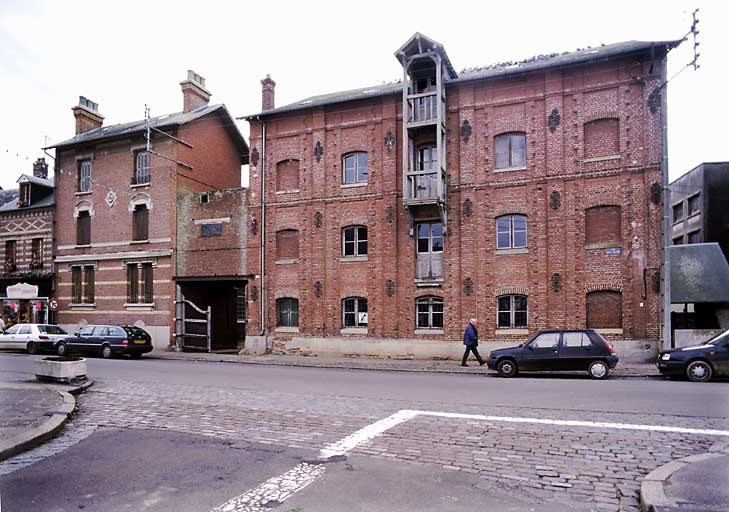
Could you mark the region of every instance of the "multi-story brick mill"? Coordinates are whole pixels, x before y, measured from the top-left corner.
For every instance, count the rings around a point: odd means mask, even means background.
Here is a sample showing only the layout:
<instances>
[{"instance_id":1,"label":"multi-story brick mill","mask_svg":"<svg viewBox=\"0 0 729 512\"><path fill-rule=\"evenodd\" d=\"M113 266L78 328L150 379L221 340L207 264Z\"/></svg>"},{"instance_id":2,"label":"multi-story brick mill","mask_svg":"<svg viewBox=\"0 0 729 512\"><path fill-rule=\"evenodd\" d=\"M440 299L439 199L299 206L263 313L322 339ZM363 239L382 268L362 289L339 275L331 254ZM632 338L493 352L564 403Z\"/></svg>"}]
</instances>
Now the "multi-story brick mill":
<instances>
[{"instance_id":1,"label":"multi-story brick mill","mask_svg":"<svg viewBox=\"0 0 729 512\"><path fill-rule=\"evenodd\" d=\"M248 214L248 272L257 276L250 284L248 336L261 335L276 350L408 356L460 354L462 330L470 317L478 317L481 340L514 342L544 328L594 328L614 339L620 351L656 342L660 335L661 189L662 134L660 109L667 53L677 42L626 42L457 72L443 46L418 32L394 54L403 67L403 81L310 98L275 109L273 79L263 79L263 112L246 118L250 124L251 163Z\"/></svg>"}]
</instances>

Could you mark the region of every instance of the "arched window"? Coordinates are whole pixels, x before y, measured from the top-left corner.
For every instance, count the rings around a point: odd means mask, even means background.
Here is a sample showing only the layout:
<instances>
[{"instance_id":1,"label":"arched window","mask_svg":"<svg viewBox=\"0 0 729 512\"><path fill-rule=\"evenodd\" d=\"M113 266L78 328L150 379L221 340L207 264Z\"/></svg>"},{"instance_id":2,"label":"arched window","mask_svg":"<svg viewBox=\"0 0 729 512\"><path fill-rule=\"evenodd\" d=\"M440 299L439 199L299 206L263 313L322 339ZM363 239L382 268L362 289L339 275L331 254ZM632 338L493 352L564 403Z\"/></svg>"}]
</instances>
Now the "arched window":
<instances>
[{"instance_id":1,"label":"arched window","mask_svg":"<svg viewBox=\"0 0 729 512\"><path fill-rule=\"evenodd\" d=\"M521 328L527 328L528 322L528 305L527 296L521 295L506 295L497 297L497 328L504 328L508 329Z\"/></svg>"},{"instance_id":2,"label":"arched window","mask_svg":"<svg viewBox=\"0 0 729 512\"><path fill-rule=\"evenodd\" d=\"M368 252L367 227L361 226L350 226L342 229L342 256L349 257L366 256Z\"/></svg>"},{"instance_id":3,"label":"arched window","mask_svg":"<svg viewBox=\"0 0 729 512\"><path fill-rule=\"evenodd\" d=\"M443 329L444 323L444 303L442 298L438 297L421 297L416 300L416 329Z\"/></svg>"},{"instance_id":4,"label":"arched window","mask_svg":"<svg viewBox=\"0 0 729 512\"><path fill-rule=\"evenodd\" d=\"M276 233L276 260L294 260L299 258L299 232L296 230L290 229L288 230L281 230Z\"/></svg>"},{"instance_id":5,"label":"arched window","mask_svg":"<svg viewBox=\"0 0 729 512\"><path fill-rule=\"evenodd\" d=\"M342 299L342 326L346 328L367 327L368 323L368 314L367 299L356 297Z\"/></svg>"},{"instance_id":6,"label":"arched window","mask_svg":"<svg viewBox=\"0 0 729 512\"><path fill-rule=\"evenodd\" d=\"M505 215L497 218L496 223L497 249L523 248L527 247L527 216L515 214L513 215Z\"/></svg>"},{"instance_id":7,"label":"arched window","mask_svg":"<svg viewBox=\"0 0 729 512\"><path fill-rule=\"evenodd\" d=\"M367 183L368 177L368 157L366 152L355 152L344 155L342 161L342 184L350 184Z\"/></svg>"},{"instance_id":8,"label":"arched window","mask_svg":"<svg viewBox=\"0 0 729 512\"><path fill-rule=\"evenodd\" d=\"M494 163L494 169L499 170L515 168L516 169L526 167L526 134L523 132L512 132L498 135L495 138Z\"/></svg>"},{"instance_id":9,"label":"arched window","mask_svg":"<svg viewBox=\"0 0 729 512\"><path fill-rule=\"evenodd\" d=\"M276 170L276 191L291 191L299 189L299 169L300 167L299 160L289 159L277 163Z\"/></svg>"},{"instance_id":10,"label":"arched window","mask_svg":"<svg viewBox=\"0 0 729 512\"><path fill-rule=\"evenodd\" d=\"M584 124L584 158L594 158L618 155L620 151L619 136L619 120L616 118L604 118L591 121Z\"/></svg>"},{"instance_id":11,"label":"arched window","mask_svg":"<svg viewBox=\"0 0 729 512\"><path fill-rule=\"evenodd\" d=\"M591 329L604 328L622 328L622 293L618 291L604 290L590 292L587 294L586 309L586 326Z\"/></svg>"},{"instance_id":12,"label":"arched window","mask_svg":"<svg viewBox=\"0 0 729 512\"><path fill-rule=\"evenodd\" d=\"M280 298L276 300L277 320L276 327L298 327L299 323L299 318L298 299L294 298Z\"/></svg>"},{"instance_id":13,"label":"arched window","mask_svg":"<svg viewBox=\"0 0 729 512\"><path fill-rule=\"evenodd\" d=\"M598 206L589 208L585 212L585 243L590 244L622 241L621 218L621 208L618 206Z\"/></svg>"}]
</instances>

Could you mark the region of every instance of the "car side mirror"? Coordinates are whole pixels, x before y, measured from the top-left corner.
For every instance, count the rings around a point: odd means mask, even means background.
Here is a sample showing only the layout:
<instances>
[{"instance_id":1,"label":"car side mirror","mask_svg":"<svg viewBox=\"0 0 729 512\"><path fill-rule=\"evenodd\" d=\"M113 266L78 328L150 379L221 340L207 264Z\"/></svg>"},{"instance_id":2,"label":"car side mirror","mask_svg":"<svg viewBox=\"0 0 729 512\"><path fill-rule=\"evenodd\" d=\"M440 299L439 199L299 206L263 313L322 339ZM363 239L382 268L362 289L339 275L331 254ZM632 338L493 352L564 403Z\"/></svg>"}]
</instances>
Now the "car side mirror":
<instances>
[{"instance_id":1,"label":"car side mirror","mask_svg":"<svg viewBox=\"0 0 729 512\"><path fill-rule=\"evenodd\" d=\"M80 332L76 332L72 335L74 336L78 336L76 337L80 336Z\"/></svg>"}]
</instances>

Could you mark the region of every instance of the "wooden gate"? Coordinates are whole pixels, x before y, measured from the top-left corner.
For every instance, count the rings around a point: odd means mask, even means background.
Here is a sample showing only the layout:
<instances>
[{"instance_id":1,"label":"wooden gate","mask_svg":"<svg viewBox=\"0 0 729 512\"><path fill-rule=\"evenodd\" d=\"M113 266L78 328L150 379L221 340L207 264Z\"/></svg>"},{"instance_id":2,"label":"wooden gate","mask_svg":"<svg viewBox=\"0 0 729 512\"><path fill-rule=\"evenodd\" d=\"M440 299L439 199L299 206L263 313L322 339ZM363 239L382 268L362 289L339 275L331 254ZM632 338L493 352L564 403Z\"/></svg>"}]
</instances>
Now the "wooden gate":
<instances>
[{"instance_id":1,"label":"wooden gate","mask_svg":"<svg viewBox=\"0 0 729 512\"><path fill-rule=\"evenodd\" d=\"M211 351L211 307L209 306L205 309L201 309L192 302L185 299L178 287L176 305L175 332L175 337L178 348L185 350Z\"/></svg>"}]
</instances>

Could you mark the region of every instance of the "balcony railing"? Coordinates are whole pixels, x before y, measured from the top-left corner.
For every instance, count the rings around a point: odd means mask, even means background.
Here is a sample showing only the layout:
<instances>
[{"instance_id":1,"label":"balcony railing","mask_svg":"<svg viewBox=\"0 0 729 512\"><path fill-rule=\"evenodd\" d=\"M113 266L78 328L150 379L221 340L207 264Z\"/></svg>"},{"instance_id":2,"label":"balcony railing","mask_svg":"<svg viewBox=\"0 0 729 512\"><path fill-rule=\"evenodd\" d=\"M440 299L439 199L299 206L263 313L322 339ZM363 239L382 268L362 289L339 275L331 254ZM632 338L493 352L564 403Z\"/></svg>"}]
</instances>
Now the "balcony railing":
<instances>
[{"instance_id":1,"label":"balcony railing","mask_svg":"<svg viewBox=\"0 0 729 512\"><path fill-rule=\"evenodd\" d=\"M446 174L444 170L440 168L440 172L436 170L414 171L408 172L406 178L406 193L405 198L406 202L427 203L431 203L445 200L446 186Z\"/></svg>"},{"instance_id":2,"label":"balcony railing","mask_svg":"<svg viewBox=\"0 0 729 512\"><path fill-rule=\"evenodd\" d=\"M436 120L438 115L438 104L437 93L427 93L408 95L408 123L419 123L432 122Z\"/></svg>"}]
</instances>

